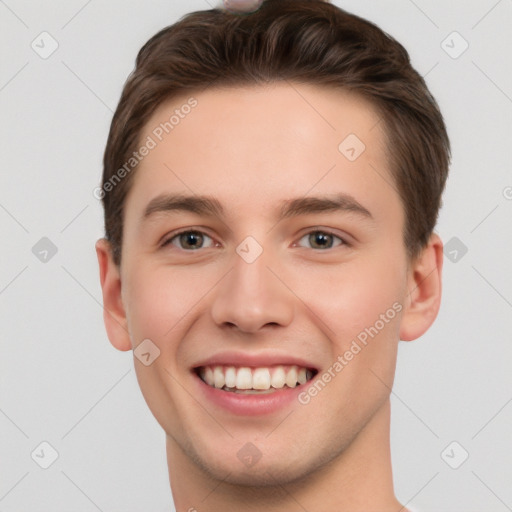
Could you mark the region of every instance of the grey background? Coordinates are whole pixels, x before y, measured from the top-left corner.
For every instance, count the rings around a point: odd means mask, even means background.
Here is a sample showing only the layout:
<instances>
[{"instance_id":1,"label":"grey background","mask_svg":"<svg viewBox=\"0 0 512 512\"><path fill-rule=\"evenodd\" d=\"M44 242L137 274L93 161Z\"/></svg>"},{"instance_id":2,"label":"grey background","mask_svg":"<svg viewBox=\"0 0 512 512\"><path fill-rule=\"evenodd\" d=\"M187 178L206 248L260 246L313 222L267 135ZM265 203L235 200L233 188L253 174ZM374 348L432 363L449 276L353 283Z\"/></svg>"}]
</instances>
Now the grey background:
<instances>
[{"instance_id":1,"label":"grey background","mask_svg":"<svg viewBox=\"0 0 512 512\"><path fill-rule=\"evenodd\" d=\"M111 346L104 331L94 241L102 235L102 210L92 191L100 182L102 155L113 110L140 46L152 35L188 11L210 8L207 0L169 1L58 1L0 0L0 141L1 145L0 226L2 234L0 276L0 512L27 511L171 511L163 433L144 403L135 378L131 352L120 353ZM397 375L392 397L392 457L397 496L414 511L512 511L512 372L512 271L511 221L512 217L511 127L512 111L512 1L361 0L338 1L334 3L373 21L402 42L438 100L446 119L453 146L453 163L437 230L451 251L445 258L443 304L435 325L418 341L400 344ZM59 45L54 54L43 60L30 46L43 30L49 32ZM47 441L60 456L47 470L39 465L51 462L51 449L39 443ZM470 44L468 49L455 59L465 43L454 31ZM470 457L456 470L463 459L466 450ZM57 252L43 240L49 238Z\"/></svg>"}]
</instances>

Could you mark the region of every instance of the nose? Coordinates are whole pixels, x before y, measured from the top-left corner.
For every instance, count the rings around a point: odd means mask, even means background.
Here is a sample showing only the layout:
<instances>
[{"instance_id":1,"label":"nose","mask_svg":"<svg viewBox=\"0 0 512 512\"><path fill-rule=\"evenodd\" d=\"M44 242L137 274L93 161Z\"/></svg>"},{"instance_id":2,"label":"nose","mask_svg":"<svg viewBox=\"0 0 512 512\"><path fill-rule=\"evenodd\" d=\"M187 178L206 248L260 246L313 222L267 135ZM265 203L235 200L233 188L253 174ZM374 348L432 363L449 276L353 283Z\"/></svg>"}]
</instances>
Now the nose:
<instances>
[{"instance_id":1,"label":"nose","mask_svg":"<svg viewBox=\"0 0 512 512\"><path fill-rule=\"evenodd\" d=\"M233 261L234 265L231 271L224 277L216 288L216 292L211 308L211 314L215 323L222 327L228 326L249 333L255 333L266 326L286 326L290 324L293 318L294 310L294 296L278 276L279 272L272 267L278 268L278 265L270 265L265 252L250 264L235 253Z\"/></svg>"}]
</instances>

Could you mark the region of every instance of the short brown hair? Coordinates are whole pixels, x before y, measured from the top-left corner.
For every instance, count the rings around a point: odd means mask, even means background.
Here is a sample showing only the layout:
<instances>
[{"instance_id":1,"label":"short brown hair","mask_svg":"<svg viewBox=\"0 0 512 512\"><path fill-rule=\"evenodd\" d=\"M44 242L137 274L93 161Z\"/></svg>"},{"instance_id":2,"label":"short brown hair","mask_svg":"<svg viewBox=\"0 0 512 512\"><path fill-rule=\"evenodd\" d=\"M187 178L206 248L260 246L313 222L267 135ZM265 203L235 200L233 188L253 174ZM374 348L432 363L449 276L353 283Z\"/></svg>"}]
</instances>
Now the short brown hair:
<instances>
[{"instance_id":1,"label":"short brown hair","mask_svg":"<svg viewBox=\"0 0 512 512\"><path fill-rule=\"evenodd\" d=\"M156 108L164 101L187 92L221 86L239 86L277 81L287 81L339 88L357 93L371 102L381 117L386 129L389 165L405 210L404 243L411 258L417 256L426 244L436 224L450 161L450 144L442 116L422 77L411 65L408 53L402 45L375 25L322 0L266 0L256 12L249 14L234 14L222 9L194 12L156 34L139 51L135 68L128 78L112 121L104 156L102 199L105 212L106 237L112 245L115 263L120 264L123 227L123 210L126 197L134 174L123 172L123 178L113 182L138 145L142 130ZM111 185L107 194L106 183Z\"/></svg>"}]
</instances>

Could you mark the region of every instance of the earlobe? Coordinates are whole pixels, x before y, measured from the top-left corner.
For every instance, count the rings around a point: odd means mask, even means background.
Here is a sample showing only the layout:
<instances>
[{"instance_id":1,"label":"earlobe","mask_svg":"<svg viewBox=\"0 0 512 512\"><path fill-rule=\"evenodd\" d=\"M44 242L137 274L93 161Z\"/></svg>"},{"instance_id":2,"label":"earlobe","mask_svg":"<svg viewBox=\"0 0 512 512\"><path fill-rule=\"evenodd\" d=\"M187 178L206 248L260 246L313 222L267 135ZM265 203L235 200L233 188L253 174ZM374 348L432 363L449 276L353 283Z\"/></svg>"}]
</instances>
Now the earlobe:
<instances>
[{"instance_id":1,"label":"earlobe","mask_svg":"<svg viewBox=\"0 0 512 512\"><path fill-rule=\"evenodd\" d=\"M442 287L443 244L438 234L432 234L428 243L419 256L412 262L408 278L408 293L400 327L400 340L409 341L416 339L425 333L432 324L437 316L440 307Z\"/></svg>"},{"instance_id":2,"label":"earlobe","mask_svg":"<svg viewBox=\"0 0 512 512\"><path fill-rule=\"evenodd\" d=\"M103 238L98 240L95 246L98 260L103 300L103 313L104 321L108 337L113 346L118 349L124 351L131 350L132 347L128 330L125 310L122 302L121 291L121 280L119 267L113 261L111 244Z\"/></svg>"}]
</instances>

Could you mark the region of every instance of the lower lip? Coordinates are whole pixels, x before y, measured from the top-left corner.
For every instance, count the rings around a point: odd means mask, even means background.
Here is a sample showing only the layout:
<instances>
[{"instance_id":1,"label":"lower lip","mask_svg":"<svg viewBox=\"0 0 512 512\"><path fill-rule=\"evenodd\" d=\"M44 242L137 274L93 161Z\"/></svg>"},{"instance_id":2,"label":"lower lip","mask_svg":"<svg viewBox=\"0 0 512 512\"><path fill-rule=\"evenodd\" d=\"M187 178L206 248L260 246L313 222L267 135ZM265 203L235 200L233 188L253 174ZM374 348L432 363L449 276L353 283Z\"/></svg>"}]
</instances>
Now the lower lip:
<instances>
[{"instance_id":1,"label":"lower lip","mask_svg":"<svg viewBox=\"0 0 512 512\"><path fill-rule=\"evenodd\" d=\"M198 381L201 392L208 401L234 414L248 416L252 416L270 414L281 410L289 405L293 402L298 400L298 395L306 389L311 381L305 384L292 388L284 388L271 393L253 394L244 394L226 391L210 386L203 381L198 375L194 373L195 380Z\"/></svg>"}]
</instances>

